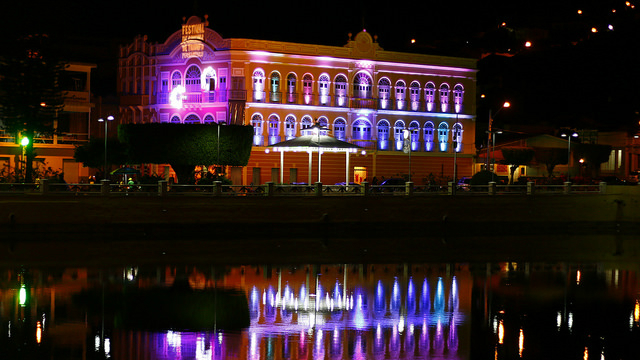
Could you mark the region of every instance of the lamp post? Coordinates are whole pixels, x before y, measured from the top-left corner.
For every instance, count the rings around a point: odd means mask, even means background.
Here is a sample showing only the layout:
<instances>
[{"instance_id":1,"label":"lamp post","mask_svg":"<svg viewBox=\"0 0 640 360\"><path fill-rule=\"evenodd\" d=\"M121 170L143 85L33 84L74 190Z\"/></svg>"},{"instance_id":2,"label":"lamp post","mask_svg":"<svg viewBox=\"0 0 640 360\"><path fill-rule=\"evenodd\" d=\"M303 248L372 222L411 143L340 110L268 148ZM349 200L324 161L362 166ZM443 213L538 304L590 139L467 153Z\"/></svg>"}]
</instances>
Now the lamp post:
<instances>
[{"instance_id":1,"label":"lamp post","mask_svg":"<svg viewBox=\"0 0 640 360\"><path fill-rule=\"evenodd\" d=\"M567 177L571 176L570 175L570 171L571 153L571 137L576 138L580 135L576 132L572 131L568 133L562 133L561 136L567 138L568 142L568 146L567 173Z\"/></svg>"},{"instance_id":2,"label":"lamp post","mask_svg":"<svg viewBox=\"0 0 640 360\"><path fill-rule=\"evenodd\" d=\"M104 170L103 179L107 180L107 149L108 127L108 122L114 120L114 116L110 115L106 117L106 121L104 118L100 118L99 117L98 122L103 122L105 127L104 134L105 138L104 139Z\"/></svg>"},{"instance_id":3,"label":"lamp post","mask_svg":"<svg viewBox=\"0 0 640 360\"><path fill-rule=\"evenodd\" d=\"M411 129L404 129L403 132L403 140L404 138L403 147L403 152L409 154L409 174L408 181L411 182L411 140L410 142Z\"/></svg>"},{"instance_id":4,"label":"lamp post","mask_svg":"<svg viewBox=\"0 0 640 360\"><path fill-rule=\"evenodd\" d=\"M493 135L492 128L493 116L496 116L501 110L505 108L509 108L511 106L510 102L506 101L505 101L502 106L496 113L492 116L492 112L490 108L489 110L489 114L488 129L486 132L488 137L487 138L487 144L486 165L486 169L490 171L489 166L490 165L489 158L489 152L490 152L492 133Z\"/></svg>"},{"instance_id":5,"label":"lamp post","mask_svg":"<svg viewBox=\"0 0 640 360\"><path fill-rule=\"evenodd\" d=\"M23 183L25 178L26 180L26 170L27 166L26 161L26 148L29 144L29 138L25 136L25 137L22 138L20 143L22 148L22 153L21 160L22 166L23 178Z\"/></svg>"}]
</instances>

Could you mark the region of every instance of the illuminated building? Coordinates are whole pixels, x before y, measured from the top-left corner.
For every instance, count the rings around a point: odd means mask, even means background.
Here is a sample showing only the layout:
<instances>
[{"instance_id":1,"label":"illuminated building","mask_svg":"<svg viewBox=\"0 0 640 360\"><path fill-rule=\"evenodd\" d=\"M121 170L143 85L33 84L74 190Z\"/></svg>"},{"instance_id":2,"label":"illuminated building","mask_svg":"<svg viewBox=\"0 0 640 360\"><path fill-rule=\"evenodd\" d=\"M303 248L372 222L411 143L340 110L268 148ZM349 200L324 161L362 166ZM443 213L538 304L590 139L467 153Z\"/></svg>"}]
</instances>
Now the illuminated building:
<instances>
[{"instance_id":1,"label":"illuminated building","mask_svg":"<svg viewBox=\"0 0 640 360\"><path fill-rule=\"evenodd\" d=\"M64 174L64 180L68 183L76 183L87 180L90 170L74 160L74 153L76 146L86 144L90 137L91 126L90 121L91 115L94 105L91 101L91 70L96 68L95 64L75 62L66 63L62 76L61 83L64 100L64 107L62 113L58 113L58 120L53 124L54 134L36 134L34 138L34 150L37 155L33 163L34 169L38 169L39 174L49 177L48 167L55 172ZM0 123L0 172L13 175L15 171L20 172L22 159L22 148L14 134L4 131Z\"/></svg>"},{"instance_id":2,"label":"illuminated building","mask_svg":"<svg viewBox=\"0 0 640 360\"><path fill-rule=\"evenodd\" d=\"M267 146L309 133L314 123L326 126L335 138L356 144L366 149L366 154L353 156L351 177L356 183L365 179L398 177L408 174L410 166L414 182L419 184L431 174L435 177L453 177L456 162L459 176L471 176L475 151L475 106L476 60L385 51L366 30L348 38L347 44L341 47L249 39L224 38L208 27L209 23L194 15L162 43L150 43L146 36L137 36L131 44L120 47L119 72L120 116L124 122L137 123L163 122L188 124L205 123L244 124L254 126L254 147L247 167L229 169L228 174L234 184L261 184L267 181L279 182L279 155L265 152ZM284 183L292 183L308 179L307 153L286 154ZM323 183L344 182L345 155L323 153L322 162ZM410 129L411 166L407 154L403 152L403 129ZM168 176L170 170L157 167L149 170Z\"/></svg>"}]
</instances>

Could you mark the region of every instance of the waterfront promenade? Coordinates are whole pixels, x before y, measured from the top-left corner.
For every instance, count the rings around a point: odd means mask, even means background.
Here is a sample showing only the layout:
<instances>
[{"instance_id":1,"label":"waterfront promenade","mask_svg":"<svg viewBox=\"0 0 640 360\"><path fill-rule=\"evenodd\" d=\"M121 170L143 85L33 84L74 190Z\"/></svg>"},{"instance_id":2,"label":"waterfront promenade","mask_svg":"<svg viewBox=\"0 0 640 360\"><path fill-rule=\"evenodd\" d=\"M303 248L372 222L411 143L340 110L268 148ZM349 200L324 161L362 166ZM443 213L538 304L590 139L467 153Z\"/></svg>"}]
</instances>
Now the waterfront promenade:
<instances>
[{"instance_id":1,"label":"waterfront promenade","mask_svg":"<svg viewBox=\"0 0 640 360\"><path fill-rule=\"evenodd\" d=\"M209 197L45 196L0 196L0 262L6 266L37 264L44 265L106 265L156 263L209 263L213 264L268 263L335 263L491 261L605 261L624 262L640 260L640 207L638 187L609 187L606 194L579 194L544 196L483 196L291 197Z\"/></svg>"}]
</instances>

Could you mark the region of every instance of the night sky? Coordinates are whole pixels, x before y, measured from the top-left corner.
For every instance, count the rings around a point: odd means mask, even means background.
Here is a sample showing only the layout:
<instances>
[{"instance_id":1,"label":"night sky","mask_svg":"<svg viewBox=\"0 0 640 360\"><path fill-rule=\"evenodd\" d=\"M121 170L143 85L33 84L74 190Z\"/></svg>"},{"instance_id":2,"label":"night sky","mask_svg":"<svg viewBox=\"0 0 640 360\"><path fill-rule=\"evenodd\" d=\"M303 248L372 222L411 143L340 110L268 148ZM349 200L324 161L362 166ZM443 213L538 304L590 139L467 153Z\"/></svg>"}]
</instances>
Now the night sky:
<instances>
[{"instance_id":1,"label":"night sky","mask_svg":"<svg viewBox=\"0 0 640 360\"><path fill-rule=\"evenodd\" d=\"M326 0L317 2L287 1L113 1L85 2L65 0L20 1L20 10L0 12L1 41L8 41L27 33L48 33L72 60L97 63L99 68L94 72L93 90L102 95L114 94L118 46L130 42L137 34L148 35L151 42L162 42L181 27L183 17L209 15L210 28L227 38L248 38L341 46L347 43L349 33L355 34L363 29L376 36L383 49L480 58L484 54L509 50L516 55L505 63L482 60L479 64L479 91L491 93L496 102L508 97L524 105L518 110L515 102L511 114L519 121L537 124L551 119L554 124L564 122L572 126L591 126L621 122L636 123L640 110L638 86L640 72L631 55L638 52L640 33L638 23L640 9L633 9L622 0L558 0L428 1L411 2ZM544 43L535 43L532 49L524 51L511 49L522 45L527 35L548 33ZM616 32L605 31L606 24L615 24ZM589 34L592 25L600 29L599 34Z\"/></svg>"}]
</instances>

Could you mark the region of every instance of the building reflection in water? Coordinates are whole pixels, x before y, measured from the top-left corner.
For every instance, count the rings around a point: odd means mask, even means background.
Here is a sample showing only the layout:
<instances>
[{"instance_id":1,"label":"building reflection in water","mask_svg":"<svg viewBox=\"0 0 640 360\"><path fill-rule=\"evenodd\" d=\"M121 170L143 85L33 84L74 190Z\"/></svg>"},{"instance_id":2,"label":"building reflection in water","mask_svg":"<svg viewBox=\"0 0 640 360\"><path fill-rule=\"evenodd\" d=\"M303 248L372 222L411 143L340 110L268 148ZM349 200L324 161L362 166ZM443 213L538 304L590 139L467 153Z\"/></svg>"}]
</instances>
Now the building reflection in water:
<instances>
[{"instance_id":1,"label":"building reflection in water","mask_svg":"<svg viewBox=\"0 0 640 360\"><path fill-rule=\"evenodd\" d=\"M117 359L121 360L244 359L426 359L465 360L476 358L513 359L638 359L640 352L635 346L640 332L640 289L636 271L603 269L598 265L582 265L577 269L565 264L541 265L502 263L481 265L308 265L296 267L247 266L227 267L224 271L191 267L181 271L192 287L198 289L221 287L241 289L246 295L251 326L238 332L212 331L204 332L174 331L147 332L112 328L112 322L90 316L69 299L83 289L113 287L117 284L142 287L172 284L178 275L177 267L113 270L66 269L56 273L33 269L27 278L22 272L3 270L0 285L0 346L5 350L25 351L11 344L25 344L52 359Z\"/></svg>"}]
</instances>

